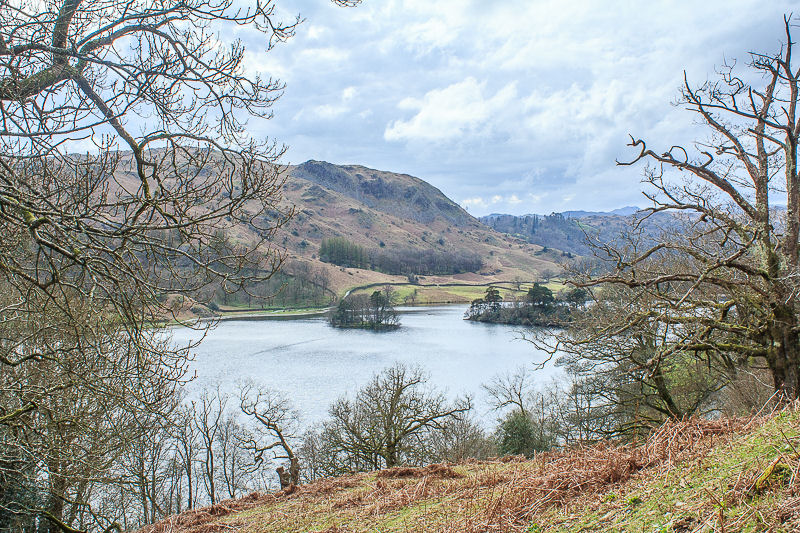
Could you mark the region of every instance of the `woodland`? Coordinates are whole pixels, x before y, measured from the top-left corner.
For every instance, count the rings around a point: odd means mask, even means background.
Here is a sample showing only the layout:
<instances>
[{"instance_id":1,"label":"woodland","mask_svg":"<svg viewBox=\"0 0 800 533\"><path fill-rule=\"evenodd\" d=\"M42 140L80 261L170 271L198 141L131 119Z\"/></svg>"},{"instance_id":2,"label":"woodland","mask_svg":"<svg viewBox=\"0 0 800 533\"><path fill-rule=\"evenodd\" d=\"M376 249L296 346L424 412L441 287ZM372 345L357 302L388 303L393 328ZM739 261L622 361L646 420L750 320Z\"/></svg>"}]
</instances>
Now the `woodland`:
<instances>
[{"instance_id":1,"label":"woodland","mask_svg":"<svg viewBox=\"0 0 800 533\"><path fill-rule=\"evenodd\" d=\"M271 1L242 5L232 0L17 0L0 3L0 531L63 533L132 531L182 511L244 495L362 471L564 449L610 439L630 440L687 417L724 418L788 404L800 397L800 184L798 177L800 67L796 66L793 18L785 17L778 50L751 53L748 61L722 65L717 79L698 83L686 78L678 102L708 133L692 146L651 147L644 138L630 137L630 158L618 164L643 168L647 207L627 220L627 230L606 241L587 231L581 250L586 260L566 262L564 280L571 288L559 300L536 281L523 301L502 303L492 287L473 307L475 317L508 309L553 313L568 310L568 320L533 321L523 336L569 376L559 386L538 387L529 369L487 378L484 389L498 417L495 427L475 418L470 397L451 398L431 383L423 369L397 363L386 368L353 394L334 403L321 426L301 429L290 399L259 383L243 383L235 393L208 389L190 400L186 393L191 346L174 346L165 333L167 324L207 331L212 323L186 320L174 302L187 299L208 310L229 298L254 306L284 290L284 301L334 302L329 276L293 260L274 238L296 213L281 201L286 181L285 149L277 140L253 140L247 120L267 117L285 88L281 81L248 74L245 43L219 37L242 27L258 31L268 50L293 36L301 19L280 20ZM427 250L363 246L335 236L324 241L318 255L341 267L368 267L410 277L459 273L480 276L489 257L447 250L444 238ZM339 299L331 316L342 325L398 325L390 289ZM532 220L533 233L564 225L564 221ZM359 0L333 0L340 8L354 8ZM256 239L237 238L245 230Z\"/></svg>"}]
</instances>

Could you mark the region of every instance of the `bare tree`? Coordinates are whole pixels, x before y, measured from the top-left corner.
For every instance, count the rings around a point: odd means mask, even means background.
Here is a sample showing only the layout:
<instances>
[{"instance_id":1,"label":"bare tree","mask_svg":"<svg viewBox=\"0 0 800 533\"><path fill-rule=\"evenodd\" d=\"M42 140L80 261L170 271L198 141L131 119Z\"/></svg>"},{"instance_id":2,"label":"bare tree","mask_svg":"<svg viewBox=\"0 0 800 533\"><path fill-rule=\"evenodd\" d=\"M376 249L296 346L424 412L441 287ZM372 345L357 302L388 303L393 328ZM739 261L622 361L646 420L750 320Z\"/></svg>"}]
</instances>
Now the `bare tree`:
<instances>
[{"instance_id":1,"label":"bare tree","mask_svg":"<svg viewBox=\"0 0 800 533\"><path fill-rule=\"evenodd\" d=\"M34 475L46 488L38 513L57 530L120 528L113 522L114 506L102 517L92 506L104 504L98 487L104 483L119 490L118 479L110 477L123 453L147 427L141 414L167 415L184 376L188 350L172 346L153 325L181 316L186 305L173 304L209 297L217 287L224 293L246 291L277 271L284 257L271 246L270 237L293 213L282 201L283 167L278 163L284 148L272 140L254 141L246 130L249 118L270 118L270 108L284 88L279 80L254 76L244 69L245 46L229 36L243 31L267 49L292 36L300 19L278 20L272 0L245 5L231 0L13 0L0 3L0 424L16 449L43 467ZM338 5L353 5L356 1L334 0ZM120 423L107 418L121 413Z\"/></svg>"},{"instance_id":2,"label":"bare tree","mask_svg":"<svg viewBox=\"0 0 800 533\"><path fill-rule=\"evenodd\" d=\"M466 416L452 418L444 423L441 430L430 432L427 437L418 460L428 463L453 462L462 462L468 459L485 459L496 454L494 441L486 433L480 422Z\"/></svg>"},{"instance_id":3,"label":"bare tree","mask_svg":"<svg viewBox=\"0 0 800 533\"><path fill-rule=\"evenodd\" d=\"M218 388L213 392L205 389L201 394L199 401L195 404L194 415L194 424L201 442L201 456L200 460L202 480L210 502L212 506L218 500L217 482L219 462L217 442L221 431L229 397L223 393Z\"/></svg>"},{"instance_id":4,"label":"bare tree","mask_svg":"<svg viewBox=\"0 0 800 533\"><path fill-rule=\"evenodd\" d=\"M520 411L523 415L527 415L529 410L530 405L533 401L533 392L532 376L526 367L522 366L517 369L513 374L509 372L502 375L497 375L488 383L481 386L489 396L492 407L497 410L510 406Z\"/></svg>"},{"instance_id":5,"label":"bare tree","mask_svg":"<svg viewBox=\"0 0 800 533\"><path fill-rule=\"evenodd\" d=\"M309 483L332 474L336 470L330 467L330 460L331 458L327 452L325 444L321 438L321 432L319 427L313 427L306 430L301 437L298 452L301 464L300 475L303 481Z\"/></svg>"},{"instance_id":6,"label":"bare tree","mask_svg":"<svg viewBox=\"0 0 800 533\"><path fill-rule=\"evenodd\" d=\"M271 2L243 10L229 2L163 0L158 2L65 0L40 3L23 1L3 5L0 14L0 229L3 236L0 273L15 299L2 313L17 320L33 315L43 319L39 309L48 302L60 309L71 324L81 325L82 305L120 317L128 341L147 347L146 321L162 320L174 311L163 295L176 292L190 296L214 279L223 278L228 289L243 286L250 277L267 278L283 260L270 249L268 239L292 211L280 207L281 168L276 163L283 150L270 143L259 146L245 137L246 118L266 115L282 87L278 81L247 77L242 68L244 49L240 43L224 43L215 24L243 25L266 34L270 45L291 35L297 22L275 23ZM228 229L239 225L251 229L252 243L244 247L219 237ZM18 364L25 358L18 343L2 351L5 365ZM84 155L75 154L78 147L91 147Z\"/></svg>"},{"instance_id":7,"label":"bare tree","mask_svg":"<svg viewBox=\"0 0 800 533\"><path fill-rule=\"evenodd\" d=\"M156 419L144 424L149 429L134 436L127 451L124 461L127 477L130 481L124 485L138 501L140 511L139 524L153 523L162 517L175 511L175 494L170 492L174 485L173 481L177 473L173 468L174 440L169 437L169 421Z\"/></svg>"},{"instance_id":8,"label":"bare tree","mask_svg":"<svg viewBox=\"0 0 800 533\"><path fill-rule=\"evenodd\" d=\"M139 421L139 425L150 429L132 435L123 452L124 458L113 471L118 472L119 480L115 482L98 484L95 499L102 494L103 514L114 517L127 530L132 530L195 506L215 503L224 498L235 498L251 491L263 489L265 485L259 475L259 465L255 461L249 445L253 439L252 431L238 418L238 410L230 409L230 397L219 388L202 390L198 399L173 409L174 417L167 419L159 416L148 422Z\"/></svg>"},{"instance_id":9,"label":"bare tree","mask_svg":"<svg viewBox=\"0 0 800 533\"><path fill-rule=\"evenodd\" d=\"M237 498L253 487L251 476L257 471L260 465L248 448L248 444L252 441L252 434L239 420L235 413L228 412L222 422L217 443L221 477L227 498Z\"/></svg>"},{"instance_id":10,"label":"bare tree","mask_svg":"<svg viewBox=\"0 0 800 533\"><path fill-rule=\"evenodd\" d=\"M449 421L464 416L472 407L470 398L461 399L451 403L440 393L427 387L427 378L420 368L411 368L399 363L378 374L351 399L341 398L330 407L330 420L325 423L321 435L333 471L348 471L393 467L411 460L424 445L426 435L431 432L444 430Z\"/></svg>"},{"instance_id":11,"label":"bare tree","mask_svg":"<svg viewBox=\"0 0 800 533\"><path fill-rule=\"evenodd\" d=\"M197 501L197 480L195 474L195 466L199 451L198 432L193 420L194 412L187 406L183 406L178 416L178 421L175 426L174 438L176 446L176 459L180 470L179 477L185 476L185 509L193 509Z\"/></svg>"},{"instance_id":12,"label":"bare tree","mask_svg":"<svg viewBox=\"0 0 800 533\"><path fill-rule=\"evenodd\" d=\"M491 381L481 386L489 396L489 402L495 411L506 412L500 420L498 429L499 451L503 453L531 453L551 448L560 436L565 441L573 428L566 419L564 405L567 394L555 384L546 388L537 388L534 380L535 374L522 365L513 373L508 372L494 377ZM507 448L502 442L509 439L507 433L520 433L520 431L527 433L522 441L532 446L528 449Z\"/></svg>"},{"instance_id":13,"label":"bare tree","mask_svg":"<svg viewBox=\"0 0 800 533\"><path fill-rule=\"evenodd\" d=\"M718 393L740 369L714 351L694 352L682 350L684 330L665 326L662 321L676 311L662 310L660 316L652 312L659 303L640 292L621 285L610 285L599 291L592 305L573 309L571 323L562 331L530 331L525 337L542 349L558 355L557 364L564 367L572 382L565 392L566 425L577 431L579 440L591 440L621 433L630 434L659 425L669 418L679 419L720 409Z\"/></svg>"},{"instance_id":14,"label":"bare tree","mask_svg":"<svg viewBox=\"0 0 800 533\"><path fill-rule=\"evenodd\" d=\"M289 460L288 473L282 465L277 468L281 488L300 484L300 461L294 450L294 442L297 437L297 429L298 414L292 409L290 401L275 391L259 386L252 382L244 382L239 389L240 408L242 412L253 419L257 423L253 429L253 436L247 444L248 448L255 454L255 464L262 464L265 460L265 454L270 453L270 460Z\"/></svg>"},{"instance_id":15,"label":"bare tree","mask_svg":"<svg viewBox=\"0 0 800 533\"><path fill-rule=\"evenodd\" d=\"M0 375L0 412L12 413L29 404L36 407L5 420L3 425L10 437L4 445L31 459L40 494L30 502L30 513L51 525L50 531L61 531L64 527L104 529L113 526L115 514L99 518L92 510L88 500L106 484L124 484L126 479L119 467L144 434L152 431L176 405L175 391L182 369L168 367L160 360L141 352L136 345L121 345L114 334L117 326L107 324L102 318L87 316L86 322L93 325L94 334L75 339L76 332L65 323L62 330L49 330L26 339L25 348L35 352L82 343L82 350L65 350L56 357L36 359L5 369ZM30 332L20 328L20 337Z\"/></svg>"},{"instance_id":16,"label":"bare tree","mask_svg":"<svg viewBox=\"0 0 800 533\"><path fill-rule=\"evenodd\" d=\"M740 74L735 65L723 64L719 80L696 86L685 80L681 101L711 132L707 141L698 142L694 150L675 145L665 150L650 150L643 140L632 138L631 144L639 153L627 165L645 161L652 164L645 170L646 196L653 202L648 215L669 211L680 225L656 240L634 238L597 249L609 268L607 275L577 277L578 286L626 286L649 304L608 318L606 333L635 331L644 321L653 322L652 332L665 340L648 356L647 368L652 369L675 353L690 354L704 360L717 361L725 368L766 365L772 376L774 389L793 399L800 396L800 300L798 241L800 230L800 185L798 169L800 70L795 64L792 17L784 18L784 44L776 54L752 53L747 74ZM747 83L749 79L758 80L758 86Z\"/></svg>"},{"instance_id":17,"label":"bare tree","mask_svg":"<svg viewBox=\"0 0 800 533\"><path fill-rule=\"evenodd\" d=\"M545 283L549 283L552 279L558 275L558 272L553 269L547 268L543 269L540 273L540 277Z\"/></svg>"}]
</instances>

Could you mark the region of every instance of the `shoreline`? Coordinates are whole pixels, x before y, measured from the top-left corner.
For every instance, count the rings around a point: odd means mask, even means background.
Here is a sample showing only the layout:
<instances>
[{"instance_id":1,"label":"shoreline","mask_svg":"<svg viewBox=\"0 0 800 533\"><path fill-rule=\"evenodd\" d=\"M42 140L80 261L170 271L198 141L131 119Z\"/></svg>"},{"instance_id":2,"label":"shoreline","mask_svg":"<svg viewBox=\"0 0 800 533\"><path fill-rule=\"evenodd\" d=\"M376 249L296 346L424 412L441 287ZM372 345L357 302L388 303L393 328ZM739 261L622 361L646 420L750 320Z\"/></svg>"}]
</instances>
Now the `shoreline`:
<instances>
[{"instance_id":1,"label":"shoreline","mask_svg":"<svg viewBox=\"0 0 800 533\"><path fill-rule=\"evenodd\" d=\"M273 311L253 312L247 312L240 314L233 313L199 318L194 322L206 322L240 320L287 320L323 316L333 308L331 307L315 310L311 310L278 312ZM444 306L462 306L467 304L462 303L446 302L428 302L420 304L397 306L396 308L397 313L402 314L421 312L426 308Z\"/></svg>"},{"instance_id":2,"label":"shoreline","mask_svg":"<svg viewBox=\"0 0 800 533\"><path fill-rule=\"evenodd\" d=\"M186 320L174 322L171 326L180 325L181 322L188 324L200 324L236 320L250 321L267 320L287 320L320 317L329 312L333 306L319 308L283 309L278 311L266 309L262 310L254 309L223 311L212 316L187 318ZM496 286L513 291L513 287L507 287L518 283L511 281L500 281L493 283L483 283L479 284L456 282L421 284L412 284L405 282L374 283L352 287L344 292L344 297L355 292L386 285L397 287L418 287L422 289L451 288L481 288L491 286ZM452 299L437 301L427 301L423 303L404 303L395 307L399 313L410 313L419 312L426 307L442 306L469 305L470 299L465 297L464 301L456 301Z\"/></svg>"}]
</instances>

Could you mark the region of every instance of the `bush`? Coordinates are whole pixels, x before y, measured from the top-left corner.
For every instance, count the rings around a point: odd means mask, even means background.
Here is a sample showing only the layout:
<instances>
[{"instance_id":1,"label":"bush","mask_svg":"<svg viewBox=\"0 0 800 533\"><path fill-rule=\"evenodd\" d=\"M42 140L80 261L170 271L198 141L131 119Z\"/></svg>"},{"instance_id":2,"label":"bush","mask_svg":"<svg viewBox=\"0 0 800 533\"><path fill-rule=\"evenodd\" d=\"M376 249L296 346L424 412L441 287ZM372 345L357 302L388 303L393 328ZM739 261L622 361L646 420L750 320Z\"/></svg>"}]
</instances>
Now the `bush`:
<instances>
[{"instance_id":1,"label":"bush","mask_svg":"<svg viewBox=\"0 0 800 533\"><path fill-rule=\"evenodd\" d=\"M536 452L547 451L555 445L555 438L547 432L528 415L518 409L509 413L501 422L497 431L498 451L499 455L524 455L529 458Z\"/></svg>"}]
</instances>

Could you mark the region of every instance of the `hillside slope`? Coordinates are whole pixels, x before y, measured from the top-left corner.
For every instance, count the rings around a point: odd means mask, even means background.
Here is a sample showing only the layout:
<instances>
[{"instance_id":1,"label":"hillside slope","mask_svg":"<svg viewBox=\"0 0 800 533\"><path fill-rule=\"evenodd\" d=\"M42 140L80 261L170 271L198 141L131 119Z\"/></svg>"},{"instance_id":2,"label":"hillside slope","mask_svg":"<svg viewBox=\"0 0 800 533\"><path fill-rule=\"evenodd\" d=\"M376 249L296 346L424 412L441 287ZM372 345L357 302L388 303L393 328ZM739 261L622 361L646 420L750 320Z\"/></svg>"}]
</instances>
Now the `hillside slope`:
<instances>
[{"instance_id":1,"label":"hillside slope","mask_svg":"<svg viewBox=\"0 0 800 533\"><path fill-rule=\"evenodd\" d=\"M437 189L419 178L353 165L338 165L317 161L310 161L291 168L283 191L285 203L296 207L296 215L274 238L275 245L286 251L291 259L308 263L316 268L325 268L331 277L332 286L339 292L353 286L376 282L403 281L404 277L357 269L344 269L320 262L318 255L321 243L324 238L343 237L368 249L433 250L438 252L463 251L479 254L485 260L481 272L429 277L425 283L443 283L457 281L476 284L521 279L528 281L538 278L543 271L557 272L562 258L559 252L543 253L541 247L493 230L485 226Z\"/></svg>"},{"instance_id":2,"label":"hillside slope","mask_svg":"<svg viewBox=\"0 0 800 533\"><path fill-rule=\"evenodd\" d=\"M639 446L605 444L541 454L531 460L512 458L452 465L433 465L423 468L399 468L315 482L285 493L257 494L180 515L144 529L142 533L195 533L215 531L264 532L321 532L414 531L467 532L504 531L536 532L555 531L800 531L800 454L800 415L795 408L760 417L746 419L698 420L666 424Z\"/></svg>"}]
</instances>

